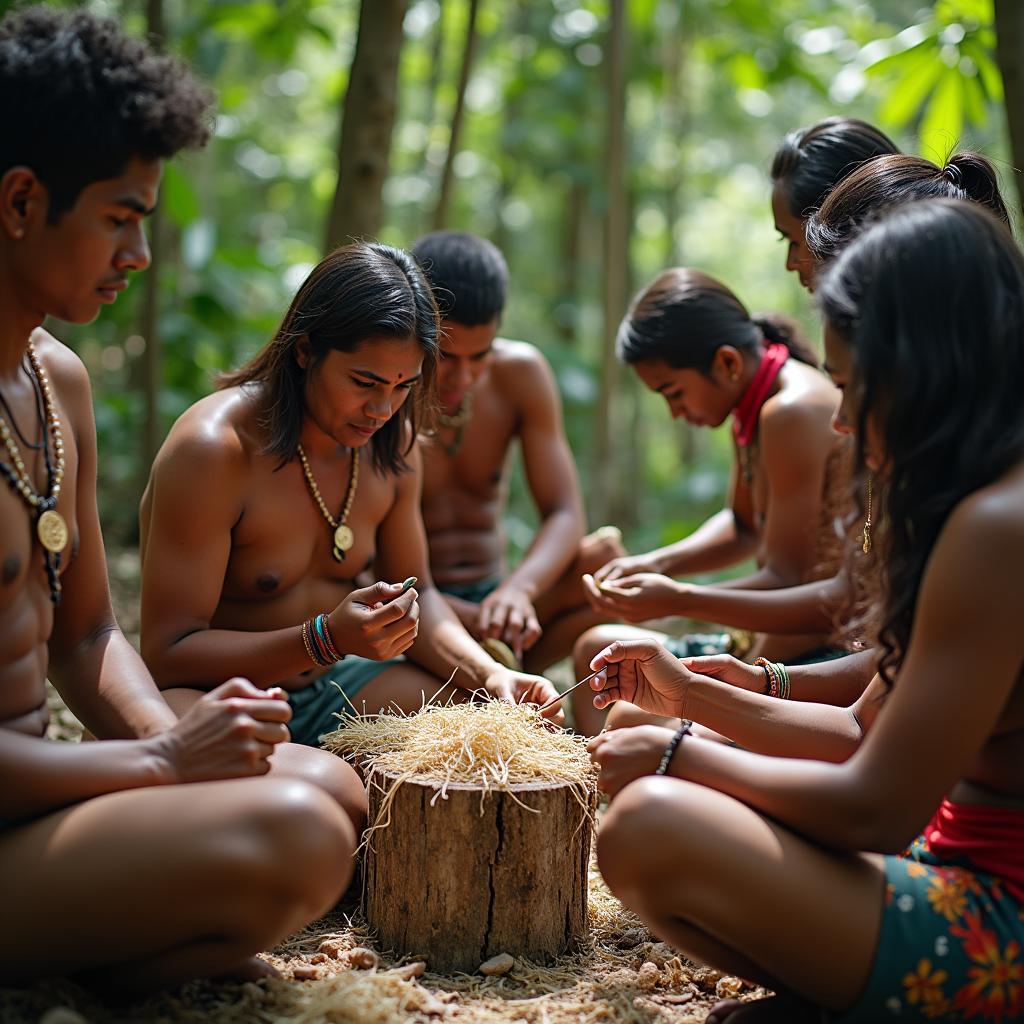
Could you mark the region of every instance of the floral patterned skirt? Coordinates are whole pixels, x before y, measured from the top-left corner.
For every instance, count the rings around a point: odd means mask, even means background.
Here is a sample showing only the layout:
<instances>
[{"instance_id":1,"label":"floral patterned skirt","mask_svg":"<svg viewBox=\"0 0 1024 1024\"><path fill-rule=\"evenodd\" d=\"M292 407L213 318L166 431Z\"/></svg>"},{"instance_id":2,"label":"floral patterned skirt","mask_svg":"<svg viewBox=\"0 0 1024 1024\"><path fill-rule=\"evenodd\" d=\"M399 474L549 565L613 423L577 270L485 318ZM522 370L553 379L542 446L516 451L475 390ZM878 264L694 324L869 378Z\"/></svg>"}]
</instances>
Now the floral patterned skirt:
<instances>
[{"instance_id":1,"label":"floral patterned skirt","mask_svg":"<svg viewBox=\"0 0 1024 1024\"><path fill-rule=\"evenodd\" d=\"M886 856L886 903L875 963L866 989L855 1007L835 1019L843 1024L878 1024L891 1020L916 1021L983 1021L997 1024L1024 1019L1024 908L1006 889L1000 878L937 856L920 836L902 856Z\"/></svg>"}]
</instances>

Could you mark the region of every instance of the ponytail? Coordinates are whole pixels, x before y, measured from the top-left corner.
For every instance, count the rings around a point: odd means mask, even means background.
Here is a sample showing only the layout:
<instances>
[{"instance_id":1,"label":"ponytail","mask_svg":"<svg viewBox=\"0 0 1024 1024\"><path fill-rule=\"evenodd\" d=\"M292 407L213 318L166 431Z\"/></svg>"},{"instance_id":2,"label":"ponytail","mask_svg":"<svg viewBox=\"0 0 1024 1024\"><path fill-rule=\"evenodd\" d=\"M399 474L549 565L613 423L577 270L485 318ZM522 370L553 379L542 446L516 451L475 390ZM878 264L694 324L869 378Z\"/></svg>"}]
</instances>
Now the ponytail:
<instances>
[{"instance_id":1,"label":"ponytail","mask_svg":"<svg viewBox=\"0 0 1024 1024\"><path fill-rule=\"evenodd\" d=\"M820 362L809 341L795 320L782 313L769 312L753 316L752 321L759 329L767 342L783 344L789 352L791 357L814 368L820 368Z\"/></svg>"}]
</instances>

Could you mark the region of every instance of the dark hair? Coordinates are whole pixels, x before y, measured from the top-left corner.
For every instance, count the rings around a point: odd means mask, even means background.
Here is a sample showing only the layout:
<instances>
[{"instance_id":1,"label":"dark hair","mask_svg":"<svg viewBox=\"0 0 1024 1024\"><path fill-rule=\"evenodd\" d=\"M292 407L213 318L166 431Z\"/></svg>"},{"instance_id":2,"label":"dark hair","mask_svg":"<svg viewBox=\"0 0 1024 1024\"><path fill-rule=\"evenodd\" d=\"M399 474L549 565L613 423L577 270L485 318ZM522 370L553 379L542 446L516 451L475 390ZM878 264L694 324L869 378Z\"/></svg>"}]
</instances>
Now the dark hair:
<instances>
[{"instance_id":1,"label":"dark hair","mask_svg":"<svg viewBox=\"0 0 1024 1024\"><path fill-rule=\"evenodd\" d=\"M803 220L821 205L829 191L862 163L880 155L900 153L898 147L886 134L863 120L845 117L829 117L810 127L788 133L774 155L771 168L771 180L781 189L791 213Z\"/></svg>"},{"instance_id":2,"label":"dark hair","mask_svg":"<svg viewBox=\"0 0 1024 1024\"><path fill-rule=\"evenodd\" d=\"M976 153L965 152L952 156L942 168L921 157L900 154L880 157L852 172L829 196L808 221L805 232L808 247L817 260L824 262L833 259L871 215L891 205L913 200L940 198L969 200L987 207L1008 227L1009 215L1000 192L995 168L988 160Z\"/></svg>"},{"instance_id":3,"label":"dark hair","mask_svg":"<svg viewBox=\"0 0 1024 1024\"><path fill-rule=\"evenodd\" d=\"M72 12L37 5L8 15L0 23L0 108L5 114L0 140L0 176L18 164L31 168L49 192L48 222L54 223L73 206L84 186L118 176L133 158L151 161L170 157L181 149L202 146L209 136L208 111L213 96L180 61L153 53L143 41L126 36L115 21L80 10Z\"/></svg>"},{"instance_id":4,"label":"dark hair","mask_svg":"<svg viewBox=\"0 0 1024 1024\"><path fill-rule=\"evenodd\" d=\"M441 317L465 326L474 326L486 323L501 315L505 306L509 271L501 251L489 241L469 233L456 231L437 231L424 236L414 243L412 251L433 289Z\"/></svg>"},{"instance_id":5,"label":"dark hair","mask_svg":"<svg viewBox=\"0 0 1024 1024\"><path fill-rule=\"evenodd\" d=\"M730 289L710 275L688 268L673 268L663 272L633 300L619 328L617 339L617 354L622 361L631 365L650 360L661 360L673 368L689 368L707 376L717 350L725 344L743 351L757 351L763 340L784 343L795 358L810 365L817 365L817 359L795 322L779 313L753 317Z\"/></svg>"},{"instance_id":6,"label":"dark hair","mask_svg":"<svg viewBox=\"0 0 1024 1024\"><path fill-rule=\"evenodd\" d=\"M265 405L263 423L269 435L264 452L280 457L282 464L296 456L305 410L305 387L308 374L318 366L330 351L353 352L369 338L381 337L416 340L425 353L420 385L394 416L372 436L372 460L377 471L396 473L408 469L404 457L412 448L425 417L430 418L433 404L433 385L438 347L438 314L431 290L409 253L380 243L359 242L336 249L316 266L300 287L272 341L244 366L219 378L217 387L259 385ZM305 335L309 340L310 359L304 370L296 358L296 342Z\"/></svg>"},{"instance_id":7,"label":"dark hair","mask_svg":"<svg viewBox=\"0 0 1024 1024\"><path fill-rule=\"evenodd\" d=\"M907 650L921 581L933 547L951 511L969 494L995 480L1024 457L1024 416L1017 386L1024 376L1024 258L1004 225L979 205L963 201L935 200L902 205L871 226L844 250L819 281L817 299L828 323L852 348L851 386L858 405L857 436L861 466L866 423L870 419L882 434L888 471L880 492L879 529L876 533L881 590L878 631L883 679L891 686ZM1003 386L992 387L993 370L999 373Z\"/></svg>"}]
</instances>

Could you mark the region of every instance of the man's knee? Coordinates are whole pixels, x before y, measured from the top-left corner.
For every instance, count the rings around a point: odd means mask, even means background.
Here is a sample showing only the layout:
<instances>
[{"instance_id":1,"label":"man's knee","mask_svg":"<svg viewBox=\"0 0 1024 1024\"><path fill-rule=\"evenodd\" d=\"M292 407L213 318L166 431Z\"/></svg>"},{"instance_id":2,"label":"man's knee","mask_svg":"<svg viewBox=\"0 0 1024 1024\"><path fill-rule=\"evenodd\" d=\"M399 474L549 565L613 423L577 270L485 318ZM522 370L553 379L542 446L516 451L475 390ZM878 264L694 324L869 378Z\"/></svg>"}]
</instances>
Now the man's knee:
<instances>
[{"instance_id":1,"label":"man's knee","mask_svg":"<svg viewBox=\"0 0 1024 1024\"><path fill-rule=\"evenodd\" d=\"M591 660L602 650L614 640L613 632L604 626L596 626L586 631L575 641L573 651L574 662L578 666L589 666Z\"/></svg>"},{"instance_id":2,"label":"man's knee","mask_svg":"<svg viewBox=\"0 0 1024 1024\"><path fill-rule=\"evenodd\" d=\"M594 573L612 559L624 556L626 551L622 543L621 531L615 526L603 526L582 539L577 560L580 573Z\"/></svg>"},{"instance_id":3,"label":"man's knee","mask_svg":"<svg viewBox=\"0 0 1024 1024\"><path fill-rule=\"evenodd\" d=\"M284 904L303 908L308 920L332 907L347 885L353 871L357 829L337 802L321 788L299 778L261 779L250 793L250 800L239 804L240 826L246 840L244 858L247 862L258 890L272 900L278 897Z\"/></svg>"}]
</instances>

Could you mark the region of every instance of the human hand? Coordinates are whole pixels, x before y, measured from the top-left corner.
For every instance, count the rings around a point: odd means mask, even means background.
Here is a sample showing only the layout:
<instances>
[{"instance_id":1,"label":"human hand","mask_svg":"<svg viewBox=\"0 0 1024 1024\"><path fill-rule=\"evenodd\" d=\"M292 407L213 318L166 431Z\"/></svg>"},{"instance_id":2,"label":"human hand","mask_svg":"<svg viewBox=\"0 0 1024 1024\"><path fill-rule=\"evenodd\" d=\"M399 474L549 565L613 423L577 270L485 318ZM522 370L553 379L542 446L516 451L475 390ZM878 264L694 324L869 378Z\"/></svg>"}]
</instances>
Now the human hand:
<instances>
[{"instance_id":1,"label":"human hand","mask_svg":"<svg viewBox=\"0 0 1024 1024\"><path fill-rule=\"evenodd\" d=\"M632 622L641 622L685 612L686 585L658 573L639 573L633 575L616 577L613 581L604 580L599 583L594 577L586 574L582 577L584 592L589 602L594 609L610 616Z\"/></svg>"},{"instance_id":2,"label":"human hand","mask_svg":"<svg viewBox=\"0 0 1024 1024\"><path fill-rule=\"evenodd\" d=\"M497 638L509 645L521 664L524 651L532 647L543 633L532 600L522 588L507 583L499 586L481 602L479 609L478 628L479 636Z\"/></svg>"},{"instance_id":3,"label":"human hand","mask_svg":"<svg viewBox=\"0 0 1024 1024\"><path fill-rule=\"evenodd\" d=\"M691 675L682 663L653 638L615 641L599 653L591 662L591 668L599 671L589 685L596 695L593 700L595 709L602 710L615 701L627 701L653 714L668 717L681 717Z\"/></svg>"},{"instance_id":4,"label":"human hand","mask_svg":"<svg viewBox=\"0 0 1024 1024\"><path fill-rule=\"evenodd\" d=\"M329 629L340 654L352 654L378 661L396 657L409 648L417 637L419 615L418 594L414 587L403 592L401 583L379 582L370 587L354 590L328 616Z\"/></svg>"},{"instance_id":5,"label":"human hand","mask_svg":"<svg viewBox=\"0 0 1024 1024\"><path fill-rule=\"evenodd\" d=\"M661 572L661 567L653 552L634 556L626 555L615 558L603 565L593 574L595 581L599 583L615 580L625 576L632 576L640 573Z\"/></svg>"},{"instance_id":6,"label":"human hand","mask_svg":"<svg viewBox=\"0 0 1024 1024\"><path fill-rule=\"evenodd\" d=\"M527 703L541 705L559 695L552 683L543 677L509 670L502 667L497 668L487 679L483 688L487 694L493 698L511 703ZM543 717L557 724L564 723L564 713L560 701L542 712Z\"/></svg>"},{"instance_id":7,"label":"human hand","mask_svg":"<svg viewBox=\"0 0 1024 1024\"><path fill-rule=\"evenodd\" d=\"M598 787L613 797L628 784L639 778L655 774L666 749L674 734L672 729L651 725L641 725L602 733L588 740L587 748L592 760L599 767Z\"/></svg>"},{"instance_id":8,"label":"human hand","mask_svg":"<svg viewBox=\"0 0 1024 1024\"><path fill-rule=\"evenodd\" d=\"M694 674L707 676L753 692L764 693L766 681L764 672L760 667L746 663L726 654L719 654L681 659L684 666Z\"/></svg>"},{"instance_id":9,"label":"human hand","mask_svg":"<svg viewBox=\"0 0 1024 1024\"><path fill-rule=\"evenodd\" d=\"M289 739L287 725L292 713L284 692L280 687L262 691L246 679L234 678L203 696L167 731L144 741L156 756L165 782L173 784L262 775L269 771L269 759L276 745Z\"/></svg>"}]
</instances>

